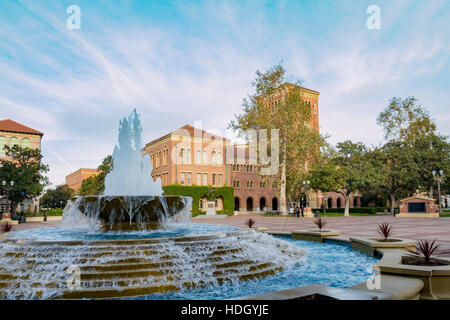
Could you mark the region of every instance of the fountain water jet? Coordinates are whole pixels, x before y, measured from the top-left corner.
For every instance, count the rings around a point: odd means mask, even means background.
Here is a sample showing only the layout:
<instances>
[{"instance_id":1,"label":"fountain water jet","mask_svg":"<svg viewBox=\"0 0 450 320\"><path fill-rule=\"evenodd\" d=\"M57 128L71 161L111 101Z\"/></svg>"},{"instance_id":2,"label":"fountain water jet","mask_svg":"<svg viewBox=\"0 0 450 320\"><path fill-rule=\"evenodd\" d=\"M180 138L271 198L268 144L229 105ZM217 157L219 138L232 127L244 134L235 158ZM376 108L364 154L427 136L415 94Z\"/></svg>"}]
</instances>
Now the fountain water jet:
<instances>
[{"instance_id":1,"label":"fountain water jet","mask_svg":"<svg viewBox=\"0 0 450 320\"><path fill-rule=\"evenodd\" d=\"M121 121L119 131L119 144L114 148L112 170L105 178L105 195L73 197L64 210L62 226L88 225L95 232L99 223L105 232L88 233L93 238L87 238L78 231L72 232L70 237L59 240L49 240L33 236L13 236L0 240L0 299L48 299L109 298L141 296L155 293L182 290L203 286L212 286L229 282L234 283L271 275L300 263L305 255L304 250L287 242L250 229L237 229L212 233L183 236L149 237L149 229L168 225L169 221L188 222L191 214L192 198L179 196L162 196L161 181L152 182L150 159L140 153L142 127L135 109L130 117ZM78 271L79 281L71 282L68 270ZM134 239L127 238L131 234L136 235L131 230L140 230L141 235ZM44 231L50 235L53 230L49 228Z\"/></svg>"},{"instance_id":2,"label":"fountain water jet","mask_svg":"<svg viewBox=\"0 0 450 320\"><path fill-rule=\"evenodd\" d=\"M143 230L161 227L172 217L178 215L177 219L188 221L193 198L180 196L162 196L163 191L159 177L155 182L151 177L152 168L148 154L142 155L141 142L142 127L139 118L139 114L134 110L130 116L120 121L118 143L113 150L111 171L106 175L104 195L100 196L82 196L72 198L65 209L62 224L68 227L76 222L88 223L94 228L99 222L104 231L131 230Z\"/></svg>"}]
</instances>

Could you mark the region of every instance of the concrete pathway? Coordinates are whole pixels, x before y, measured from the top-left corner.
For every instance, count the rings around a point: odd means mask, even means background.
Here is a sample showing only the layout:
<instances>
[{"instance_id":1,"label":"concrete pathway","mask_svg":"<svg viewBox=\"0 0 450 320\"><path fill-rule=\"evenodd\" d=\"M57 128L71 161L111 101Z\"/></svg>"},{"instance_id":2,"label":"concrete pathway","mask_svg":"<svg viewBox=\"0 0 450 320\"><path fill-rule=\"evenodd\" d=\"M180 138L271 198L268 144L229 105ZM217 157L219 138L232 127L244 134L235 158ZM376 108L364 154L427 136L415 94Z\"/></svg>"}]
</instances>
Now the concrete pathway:
<instances>
[{"instance_id":1,"label":"concrete pathway","mask_svg":"<svg viewBox=\"0 0 450 320\"><path fill-rule=\"evenodd\" d=\"M416 240L427 239L432 240L437 239L441 244L441 249L450 251L450 218L441 218L437 219L429 218L396 218L389 216L384 216L362 217L353 216L349 217L326 217L327 223L326 229L336 230L340 231L341 235L350 236L375 237L378 236L377 231L378 224L385 222L389 222L392 226L393 237L412 239ZM246 220L252 217L256 222L254 227L266 227L271 231L287 231L307 229L316 229L312 218L274 217L261 216L256 214L249 215L241 215L219 218L208 218L203 216L200 218L192 218L193 223L202 223L237 226L244 226ZM13 230L23 230L35 228L52 227L57 227L61 221L48 221L46 222L29 222L25 224L15 225ZM450 257L450 253L444 255Z\"/></svg>"},{"instance_id":2,"label":"concrete pathway","mask_svg":"<svg viewBox=\"0 0 450 320\"><path fill-rule=\"evenodd\" d=\"M432 240L437 239L441 244L442 250L450 250L450 218L396 218L389 216L381 216L365 217L351 216L349 217L331 217L325 218L327 222L326 229L337 230L341 232L341 235L351 236L374 237L378 237L377 228L380 223L387 222L391 224L393 237L404 238L418 240L425 239ZM274 217L261 216L252 214L253 215L240 215L228 217L220 219L214 218L210 219L206 218L199 219L194 217L192 221L196 223L206 223L237 226L243 226L246 220L252 217L256 222L254 227L266 227L271 231L288 231L306 229L315 229L317 228L313 222L314 218ZM444 255L450 257L450 253Z\"/></svg>"}]
</instances>

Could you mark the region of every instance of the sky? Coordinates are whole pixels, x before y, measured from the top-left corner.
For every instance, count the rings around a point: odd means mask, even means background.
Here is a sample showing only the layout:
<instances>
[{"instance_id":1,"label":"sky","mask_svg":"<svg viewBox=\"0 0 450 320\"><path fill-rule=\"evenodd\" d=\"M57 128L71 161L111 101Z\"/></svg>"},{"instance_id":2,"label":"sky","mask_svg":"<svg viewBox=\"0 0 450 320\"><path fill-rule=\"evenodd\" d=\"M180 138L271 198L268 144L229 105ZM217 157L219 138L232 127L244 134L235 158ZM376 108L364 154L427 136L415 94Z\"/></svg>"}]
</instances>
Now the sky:
<instances>
[{"instance_id":1,"label":"sky","mask_svg":"<svg viewBox=\"0 0 450 320\"><path fill-rule=\"evenodd\" d=\"M257 70L265 71L282 60L290 76L302 79L304 87L319 91L319 121L321 133L329 135L328 141L333 144L349 139L371 145L382 144L383 133L376 123L376 117L388 104L390 98L414 96L436 121L439 132L450 136L450 4L448 0L418 1L344 0L262 1L203 1L85 0L1 0L0 5L0 120L11 119L43 132L42 149L45 163L50 166L49 178L53 186L63 183L66 175L82 167L95 168L107 154L111 154L117 139L119 120L136 108L141 115L144 142L148 142L186 124L194 125L201 121L203 129L225 135L228 123L242 111L242 99L253 92L251 84ZM369 29L366 22L374 14L366 11L373 4L380 9L379 29ZM80 29L72 29L74 12L67 9L73 4L80 9Z\"/></svg>"}]
</instances>

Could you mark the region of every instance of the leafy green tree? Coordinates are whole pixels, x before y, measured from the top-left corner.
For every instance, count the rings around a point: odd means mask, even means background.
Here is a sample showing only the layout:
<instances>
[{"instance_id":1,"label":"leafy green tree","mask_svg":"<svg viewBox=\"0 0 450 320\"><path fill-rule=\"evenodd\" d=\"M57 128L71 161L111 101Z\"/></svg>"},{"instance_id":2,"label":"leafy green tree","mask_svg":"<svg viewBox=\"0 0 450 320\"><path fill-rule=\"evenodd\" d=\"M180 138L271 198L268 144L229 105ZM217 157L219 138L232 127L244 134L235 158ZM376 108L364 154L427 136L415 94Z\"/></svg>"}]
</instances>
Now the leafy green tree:
<instances>
[{"instance_id":1,"label":"leafy green tree","mask_svg":"<svg viewBox=\"0 0 450 320\"><path fill-rule=\"evenodd\" d=\"M417 175L420 182L420 187L428 192L430 198L433 198L433 187L436 183L432 174L433 169L437 172L442 169L446 175L450 175L450 144L447 137L442 135L432 133L430 134L418 136L413 143L412 148L413 149L412 154L414 161L418 164L417 169ZM445 183L443 185L445 188Z\"/></svg>"},{"instance_id":2,"label":"leafy green tree","mask_svg":"<svg viewBox=\"0 0 450 320\"><path fill-rule=\"evenodd\" d=\"M17 206L26 199L31 199L37 197L42 193L43 189L48 183L48 178L43 175L49 170L48 166L41 163L42 155L38 149L23 148L18 145L13 146L5 146L4 148L6 156L11 159L4 160L0 160L0 181L14 181L14 186L8 190L0 185L1 194L5 197L8 193L8 197L11 202L11 210L12 216L16 215Z\"/></svg>"},{"instance_id":3,"label":"leafy green tree","mask_svg":"<svg viewBox=\"0 0 450 320\"><path fill-rule=\"evenodd\" d=\"M414 97L408 97L404 99L394 97L389 101L389 105L377 116L377 124L383 128L384 132L384 138L388 141L412 141L419 136L435 132L436 126L429 114L418 102Z\"/></svg>"},{"instance_id":4,"label":"leafy green tree","mask_svg":"<svg viewBox=\"0 0 450 320\"><path fill-rule=\"evenodd\" d=\"M53 189L48 189L44 194L41 199L41 206L48 208L62 208L72 196L75 192L67 186L69 185L64 184L60 185Z\"/></svg>"},{"instance_id":5,"label":"leafy green tree","mask_svg":"<svg viewBox=\"0 0 450 320\"><path fill-rule=\"evenodd\" d=\"M344 216L349 216L350 200L350 196L353 192L377 189L382 181L374 161L369 157L370 151L366 146L361 143L354 143L350 141L345 141L337 144L336 151L330 147L320 160L314 163L309 174L309 178L312 189L317 191L334 192L341 194L344 198L345 202L345 207Z\"/></svg>"},{"instance_id":6,"label":"leafy green tree","mask_svg":"<svg viewBox=\"0 0 450 320\"><path fill-rule=\"evenodd\" d=\"M242 133L251 130L265 129L269 132L273 129L279 129L279 156L278 161L281 172L276 174L280 187L280 208L283 214L287 214L286 194L288 189L294 195L300 186L299 182L305 176L308 169L306 164L312 162L312 158L318 155L318 148L323 141L318 132L311 130L309 126L311 118L311 108L303 99L303 89L300 85L302 81L297 81L293 84L287 82L286 70L281 63L264 72L257 71L255 80L251 83L255 92L243 101L243 113L230 123L230 127ZM276 106L267 103L266 99L281 92L283 97ZM273 136L267 145L271 146Z\"/></svg>"},{"instance_id":7,"label":"leafy green tree","mask_svg":"<svg viewBox=\"0 0 450 320\"><path fill-rule=\"evenodd\" d=\"M78 193L80 195L99 195L103 193L105 188L104 184L106 175L112 170L113 162L112 155L109 155L103 159L102 163L97 168L100 172L98 175L90 177L82 181L82 184Z\"/></svg>"},{"instance_id":8,"label":"leafy green tree","mask_svg":"<svg viewBox=\"0 0 450 320\"><path fill-rule=\"evenodd\" d=\"M380 148L373 150L370 155L377 167L377 174L381 177L382 183L380 183L377 189L380 192L388 195L391 203L391 214L394 214L395 204L396 199L410 195L418 188L419 177L417 173L419 163L414 161L413 152L411 145L404 141L392 141L388 142Z\"/></svg>"}]
</instances>

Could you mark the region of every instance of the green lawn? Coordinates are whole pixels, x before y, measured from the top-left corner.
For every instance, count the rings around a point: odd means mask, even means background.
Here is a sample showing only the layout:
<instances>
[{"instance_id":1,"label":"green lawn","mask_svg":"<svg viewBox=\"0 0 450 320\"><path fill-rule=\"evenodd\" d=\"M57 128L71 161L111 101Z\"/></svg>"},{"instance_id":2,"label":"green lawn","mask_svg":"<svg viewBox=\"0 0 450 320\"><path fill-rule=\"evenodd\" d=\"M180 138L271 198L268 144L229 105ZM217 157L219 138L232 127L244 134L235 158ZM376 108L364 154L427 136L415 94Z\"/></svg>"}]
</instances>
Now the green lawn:
<instances>
[{"instance_id":1,"label":"green lawn","mask_svg":"<svg viewBox=\"0 0 450 320\"><path fill-rule=\"evenodd\" d=\"M373 216L371 217L378 216L390 216L390 214L378 214L360 213L350 213L350 216ZM344 213L339 213L327 212L325 216L325 213L321 212L320 215L322 217L337 217L344 216ZM262 214L262 216L274 217L278 217L281 215L266 214ZM288 216L293 217L293 213Z\"/></svg>"}]
</instances>

